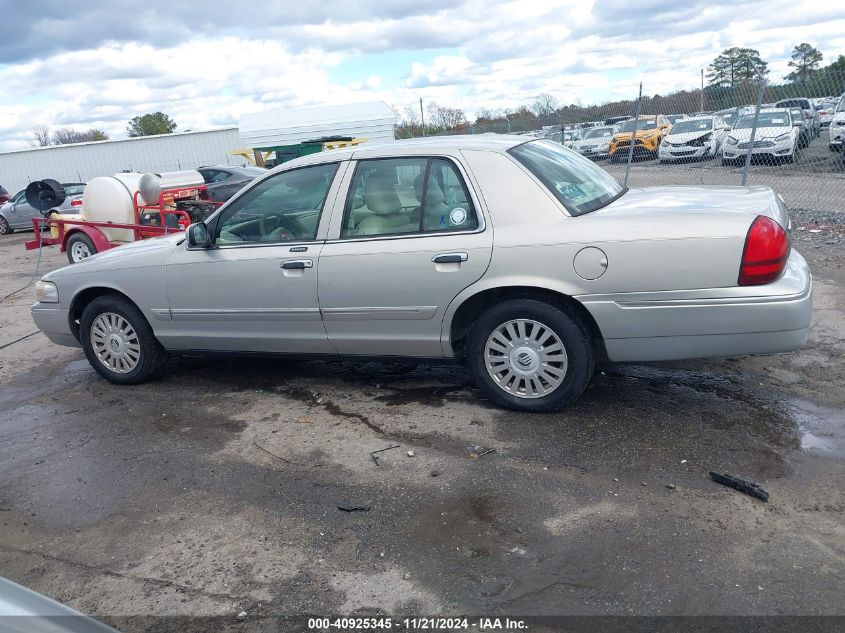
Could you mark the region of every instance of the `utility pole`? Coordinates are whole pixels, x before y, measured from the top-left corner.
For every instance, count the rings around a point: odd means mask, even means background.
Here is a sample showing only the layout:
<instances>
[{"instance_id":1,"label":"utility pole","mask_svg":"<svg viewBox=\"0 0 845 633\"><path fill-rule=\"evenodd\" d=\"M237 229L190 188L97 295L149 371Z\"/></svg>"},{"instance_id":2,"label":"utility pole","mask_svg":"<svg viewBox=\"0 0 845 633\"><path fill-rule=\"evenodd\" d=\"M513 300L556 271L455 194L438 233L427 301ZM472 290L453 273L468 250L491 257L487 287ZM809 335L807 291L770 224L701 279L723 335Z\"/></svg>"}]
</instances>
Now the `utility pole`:
<instances>
[{"instance_id":1,"label":"utility pole","mask_svg":"<svg viewBox=\"0 0 845 633\"><path fill-rule=\"evenodd\" d=\"M636 104L634 120L634 129L632 133L629 147L628 156L624 178L623 186L627 188L627 183L634 152L634 148L641 109L642 91L642 82L639 83L639 94Z\"/></svg>"},{"instance_id":2,"label":"utility pole","mask_svg":"<svg viewBox=\"0 0 845 633\"><path fill-rule=\"evenodd\" d=\"M700 112L704 112L704 70L702 67L701 72L701 83L700 104Z\"/></svg>"},{"instance_id":3,"label":"utility pole","mask_svg":"<svg viewBox=\"0 0 845 633\"><path fill-rule=\"evenodd\" d=\"M426 136L424 117L423 105L423 101L421 97L420 100L420 110L421 116L422 136Z\"/></svg>"}]
</instances>

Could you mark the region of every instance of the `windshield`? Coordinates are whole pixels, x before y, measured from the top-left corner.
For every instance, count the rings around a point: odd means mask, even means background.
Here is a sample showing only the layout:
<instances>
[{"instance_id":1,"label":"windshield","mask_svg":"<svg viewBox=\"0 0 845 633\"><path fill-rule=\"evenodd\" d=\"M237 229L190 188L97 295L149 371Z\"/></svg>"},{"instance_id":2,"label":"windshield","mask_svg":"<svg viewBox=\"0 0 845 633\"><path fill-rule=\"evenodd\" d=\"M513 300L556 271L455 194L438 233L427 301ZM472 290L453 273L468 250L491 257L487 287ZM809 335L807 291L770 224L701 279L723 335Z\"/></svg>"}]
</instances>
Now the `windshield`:
<instances>
[{"instance_id":1,"label":"windshield","mask_svg":"<svg viewBox=\"0 0 845 633\"><path fill-rule=\"evenodd\" d=\"M619 132L623 133L627 132L629 133L635 130L641 130L652 129L656 127L656 119L645 119L640 121L632 120L627 122L622 125Z\"/></svg>"},{"instance_id":2,"label":"windshield","mask_svg":"<svg viewBox=\"0 0 845 633\"><path fill-rule=\"evenodd\" d=\"M564 147L547 141L533 141L512 148L509 153L513 156L539 179L573 216L579 216L598 209L608 204L622 194L625 190L611 175L591 161Z\"/></svg>"},{"instance_id":3,"label":"windshield","mask_svg":"<svg viewBox=\"0 0 845 633\"><path fill-rule=\"evenodd\" d=\"M701 120L687 120L676 123L671 130L671 134L676 134L698 132L708 131L712 130L713 124L712 119L703 119Z\"/></svg>"},{"instance_id":4,"label":"windshield","mask_svg":"<svg viewBox=\"0 0 845 633\"><path fill-rule=\"evenodd\" d=\"M758 119L757 127L789 127L791 123L788 112L761 112ZM733 129L751 129L754 125L754 114L749 115L744 115L737 120Z\"/></svg>"},{"instance_id":5,"label":"windshield","mask_svg":"<svg viewBox=\"0 0 845 633\"><path fill-rule=\"evenodd\" d=\"M613 128L606 127L604 128L596 128L589 131L585 134L585 139L593 138L597 138L608 137L612 136L613 132Z\"/></svg>"}]
</instances>

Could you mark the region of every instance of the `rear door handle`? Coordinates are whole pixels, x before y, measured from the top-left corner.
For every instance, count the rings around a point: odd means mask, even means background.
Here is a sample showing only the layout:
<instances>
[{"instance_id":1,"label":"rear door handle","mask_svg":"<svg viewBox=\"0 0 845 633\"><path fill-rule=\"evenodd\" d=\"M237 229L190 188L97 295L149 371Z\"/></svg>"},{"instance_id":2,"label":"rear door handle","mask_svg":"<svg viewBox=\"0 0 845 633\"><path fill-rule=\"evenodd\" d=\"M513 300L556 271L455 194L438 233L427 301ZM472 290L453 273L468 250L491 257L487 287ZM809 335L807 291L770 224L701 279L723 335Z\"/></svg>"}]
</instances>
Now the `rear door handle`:
<instances>
[{"instance_id":1,"label":"rear door handle","mask_svg":"<svg viewBox=\"0 0 845 633\"><path fill-rule=\"evenodd\" d=\"M280 264L280 268L288 270L293 269L304 269L313 267L313 261L310 259L303 259L301 260L291 260L285 261Z\"/></svg>"},{"instance_id":2,"label":"rear door handle","mask_svg":"<svg viewBox=\"0 0 845 633\"><path fill-rule=\"evenodd\" d=\"M450 263L460 263L468 260L468 255L464 252L456 252L454 253L445 253L436 255L432 258L432 262L439 264Z\"/></svg>"}]
</instances>

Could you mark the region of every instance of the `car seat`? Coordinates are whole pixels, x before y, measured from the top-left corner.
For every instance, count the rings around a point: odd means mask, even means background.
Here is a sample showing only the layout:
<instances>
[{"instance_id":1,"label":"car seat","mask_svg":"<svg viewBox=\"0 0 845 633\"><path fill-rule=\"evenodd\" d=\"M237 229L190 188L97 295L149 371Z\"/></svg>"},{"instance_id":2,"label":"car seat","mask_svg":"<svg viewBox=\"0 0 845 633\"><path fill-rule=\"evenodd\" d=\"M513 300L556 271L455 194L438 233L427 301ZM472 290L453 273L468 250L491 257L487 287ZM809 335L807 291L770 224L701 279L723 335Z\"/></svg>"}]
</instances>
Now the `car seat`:
<instances>
[{"instance_id":1,"label":"car seat","mask_svg":"<svg viewBox=\"0 0 845 633\"><path fill-rule=\"evenodd\" d=\"M383 175L376 174L369 178L366 183L363 196L365 205L373 213L362 218L356 227L355 233L361 235L375 235L407 232L414 228L408 215L403 213L401 201L390 178Z\"/></svg>"}]
</instances>

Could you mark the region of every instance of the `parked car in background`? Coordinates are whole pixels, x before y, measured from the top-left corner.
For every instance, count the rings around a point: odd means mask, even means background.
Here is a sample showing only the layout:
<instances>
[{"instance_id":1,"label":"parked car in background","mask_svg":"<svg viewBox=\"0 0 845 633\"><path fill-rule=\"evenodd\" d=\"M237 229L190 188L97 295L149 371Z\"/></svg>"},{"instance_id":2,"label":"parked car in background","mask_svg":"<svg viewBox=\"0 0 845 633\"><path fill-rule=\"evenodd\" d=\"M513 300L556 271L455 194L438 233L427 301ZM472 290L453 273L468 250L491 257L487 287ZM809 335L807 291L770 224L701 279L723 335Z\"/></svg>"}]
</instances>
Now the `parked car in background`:
<instances>
[{"instance_id":1,"label":"parked car in background","mask_svg":"<svg viewBox=\"0 0 845 633\"><path fill-rule=\"evenodd\" d=\"M586 131L582 139L575 142L571 147L585 157L597 159L606 158L609 156L609 150L610 142L617 128L613 126L604 126L600 127L596 127Z\"/></svg>"},{"instance_id":2,"label":"parked car in background","mask_svg":"<svg viewBox=\"0 0 845 633\"><path fill-rule=\"evenodd\" d=\"M841 151L843 146L843 139L845 139L845 93L840 98L833 114L829 129L829 149L832 151Z\"/></svg>"},{"instance_id":3,"label":"parked car in background","mask_svg":"<svg viewBox=\"0 0 845 633\"><path fill-rule=\"evenodd\" d=\"M11 197L9 193L4 187L0 186L0 206L1 206L7 202Z\"/></svg>"},{"instance_id":4,"label":"parked car in background","mask_svg":"<svg viewBox=\"0 0 845 633\"><path fill-rule=\"evenodd\" d=\"M672 115L667 115L667 118L672 125L682 120L689 118L687 114L674 114Z\"/></svg>"},{"instance_id":5,"label":"parked car in background","mask_svg":"<svg viewBox=\"0 0 845 633\"><path fill-rule=\"evenodd\" d=\"M675 123L660 145L658 156L661 163L689 159L702 159L714 157L718 155L730 128L721 118L713 116L686 119Z\"/></svg>"},{"instance_id":6,"label":"parked car in background","mask_svg":"<svg viewBox=\"0 0 845 633\"><path fill-rule=\"evenodd\" d=\"M812 121L804 118L803 111L799 108L795 107L789 109L793 122L797 121L801 121L801 128L799 136L799 147L804 148L808 147L813 136Z\"/></svg>"},{"instance_id":7,"label":"parked car in background","mask_svg":"<svg viewBox=\"0 0 845 633\"><path fill-rule=\"evenodd\" d=\"M837 100L825 100L819 102L816 108L819 115L820 124L821 128L828 127L833 119L833 117L837 104Z\"/></svg>"},{"instance_id":8,"label":"parked car in background","mask_svg":"<svg viewBox=\"0 0 845 633\"><path fill-rule=\"evenodd\" d=\"M628 116L618 116L614 117L610 117L604 120L604 125L618 125L633 118L634 117Z\"/></svg>"},{"instance_id":9,"label":"parked car in background","mask_svg":"<svg viewBox=\"0 0 845 633\"><path fill-rule=\"evenodd\" d=\"M255 167L221 166L206 166L196 169L202 176L207 186L207 193L210 200L217 202L225 202L247 184L257 177L267 173L267 169Z\"/></svg>"},{"instance_id":10,"label":"parked car in background","mask_svg":"<svg viewBox=\"0 0 845 633\"><path fill-rule=\"evenodd\" d=\"M566 130L562 132L561 143L566 147L572 148L575 143L581 139L581 131L576 129L577 130Z\"/></svg>"},{"instance_id":11,"label":"parked car in background","mask_svg":"<svg viewBox=\"0 0 845 633\"><path fill-rule=\"evenodd\" d=\"M812 137L816 138L820 136L821 125L819 115L811 101L806 98L791 98L781 100L775 103L775 108L790 108L797 107L801 109L805 118L808 122Z\"/></svg>"},{"instance_id":12,"label":"parked car in background","mask_svg":"<svg viewBox=\"0 0 845 633\"><path fill-rule=\"evenodd\" d=\"M633 142L635 156L650 155L657 158L660 143L671 127L667 118L662 115L644 115L637 119L632 119L622 124L611 140L609 151L611 160L627 155L628 149Z\"/></svg>"},{"instance_id":13,"label":"parked car in background","mask_svg":"<svg viewBox=\"0 0 845 633\"><path fill-rule=\"evenodd\" d=\"M749 112L752 112L756 109L745 106L740 106L738 107L733 107L714 112L713 115L721 118L727 125L732 126L736 121L738 117Z\"/></svg>"},{"instance_id":14,"label":"parked car in background","mask_svg":"<svg viewBox=\"0 0 845 633\"><path fill-rule=\"evenodd\" d=\"M554 142L513 136L468 135L408 140L310 155L285 163L247 186L208 220L191 225L186 233L142 241L103 252L78 264L50 272L37 283L32 315L39 329L54 343L81 347L95 371L116 384L135 384L149 379L163 367L168 352L213 351L454 359L465 364L482 393L498 406L525 411L554 411L574 401L589 386L597 356L614 362L663 360L790 351L806 342L812 309L812 280L806 261L790 246L788 213L781 199L768 187L657 187L627 190L599 166Z\"/></svg>"},{"instance_id":15,"label":"parked car in background","mask_svg":"<svg viewBox=\"0 0 845 633\"><path fill-rule=\"evenodd\" d=\"M768 158L771 163L780 162L793 162L799 150L799 138L803 121L793 121L788 108L761 110L756 125L756 134L751 156L760 156ZM754 125L754 113L741 115L732 128L723 146L722 165L735 164L744 159L750 147L751 132Z\"/></svg>"},{"instance_id":16,"label":"parked car in background","mask_svg":"<svg viewBox=\"0 0 845 633\"><path fill-rule=\"evenodd\" d=\"M62 204L43 213L31 206L26 200L24 190L19 191L5 204L0 209L0 235L8 234L16 230L33 230L32 219L41 217L55 211L64 214L80 214L82 207L82 198L86 183L62 183L66 196Z\"/></svg>"}]
</instances>

